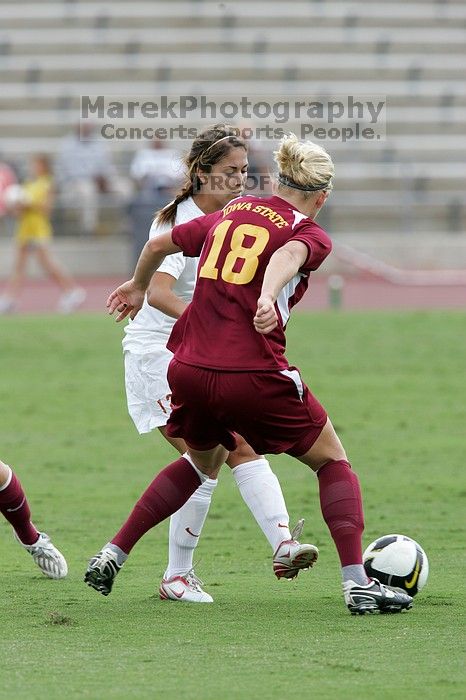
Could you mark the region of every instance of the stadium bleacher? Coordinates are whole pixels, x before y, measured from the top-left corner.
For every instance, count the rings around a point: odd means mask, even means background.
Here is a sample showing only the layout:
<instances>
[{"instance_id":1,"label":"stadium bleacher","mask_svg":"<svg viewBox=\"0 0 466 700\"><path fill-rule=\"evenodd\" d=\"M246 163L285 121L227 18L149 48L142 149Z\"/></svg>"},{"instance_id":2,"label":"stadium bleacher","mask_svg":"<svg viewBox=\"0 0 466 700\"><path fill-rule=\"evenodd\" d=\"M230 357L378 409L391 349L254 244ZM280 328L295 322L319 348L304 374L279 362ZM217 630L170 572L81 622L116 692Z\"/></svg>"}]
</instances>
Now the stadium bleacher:
<instances>
[{"instance_id":1,"label":"stadium bleacher","mask_svg":"<svg viewBox=\"0 0 466 700\"><path fill-rule=\"evenodd\" d=\"M344 143L326 144L337 162L336 192L326 208L325 219L335 234L385 232L456 234L466 230L465 182L466 170L466 5L463 0L417 0L384 2L305 0L274 2L259 0L238 0L234 3L205 0L173 0L169 2L108 0L46 0L39 2L0 2L0 153L7 159L23 164L28 153L39 151L56 154L62 137L77 123L80 94L180 95L185 94L369 96L387 96L387 138L375 144ZM127 174L130 159L141 143L123 141L112 145L120 172Z\"/></svg>"}]
</instances>

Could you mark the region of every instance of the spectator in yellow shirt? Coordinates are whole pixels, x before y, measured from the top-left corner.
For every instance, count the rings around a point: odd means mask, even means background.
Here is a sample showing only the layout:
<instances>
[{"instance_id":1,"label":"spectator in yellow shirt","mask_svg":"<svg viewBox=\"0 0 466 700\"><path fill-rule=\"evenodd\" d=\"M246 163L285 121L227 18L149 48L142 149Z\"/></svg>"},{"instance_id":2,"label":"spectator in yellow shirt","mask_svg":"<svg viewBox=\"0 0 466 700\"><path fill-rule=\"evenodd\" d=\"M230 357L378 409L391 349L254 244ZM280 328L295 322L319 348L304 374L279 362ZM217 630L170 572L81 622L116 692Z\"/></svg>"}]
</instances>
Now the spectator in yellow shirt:
<instances>
[{"instance_id":1,"label":"spectator in yellow shirt","mask_svg":"<svg viewBox=\"0 0 466 700\"><path fill-rule=\"evenodd\" d=\"M20 200L12 208L11 213L18 218L15 236L16 252L14 267L4 294L0 298L0 313L8 313L14 311L24 284L26 265L29 257L34 254L46 274L58 284L62 291L58 306L59 312L69 313L75 309L84 301L85 291L77 286L70 274L56 258L50 248L52 229L50 218L54 197L50 162L46 155L37 155L31 160L32 178L24 183Z\"/></svg>"}]
</instances>

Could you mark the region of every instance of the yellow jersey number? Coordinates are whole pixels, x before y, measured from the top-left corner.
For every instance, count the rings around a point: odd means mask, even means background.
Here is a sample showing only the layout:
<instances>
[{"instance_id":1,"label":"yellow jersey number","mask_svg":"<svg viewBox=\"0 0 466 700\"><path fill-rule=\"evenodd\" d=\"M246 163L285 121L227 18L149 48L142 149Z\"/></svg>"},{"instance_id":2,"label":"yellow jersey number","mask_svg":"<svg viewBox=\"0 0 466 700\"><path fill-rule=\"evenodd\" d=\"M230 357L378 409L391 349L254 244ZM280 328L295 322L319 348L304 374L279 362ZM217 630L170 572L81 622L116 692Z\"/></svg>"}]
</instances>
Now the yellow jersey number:
<instances>
[{"instance_id":1,"label":"yellow jersey number","mask_svg":"<svg viewBox=\"0 0 466 700\"><path fill-rule=\"evenodd\" d=\"M270 235L269 231L264 227L247 224L241 224L234 229L230 243L230 249L221 270L221 278L226 282L241 285L247 284L253 279L259 263L259 256L264 250L268 242ZM233 220L225 220L216 227L213 233L213 243L209 253L199 272L199 277L217 280L219 271L217 265L219 256L224 244L227 233ZM254 241L250 247L244 247L243 243L246 236L252 237ZM237 260L243 260L244 262L239 272L233 272Z\"/></svg>"}]
</instances>

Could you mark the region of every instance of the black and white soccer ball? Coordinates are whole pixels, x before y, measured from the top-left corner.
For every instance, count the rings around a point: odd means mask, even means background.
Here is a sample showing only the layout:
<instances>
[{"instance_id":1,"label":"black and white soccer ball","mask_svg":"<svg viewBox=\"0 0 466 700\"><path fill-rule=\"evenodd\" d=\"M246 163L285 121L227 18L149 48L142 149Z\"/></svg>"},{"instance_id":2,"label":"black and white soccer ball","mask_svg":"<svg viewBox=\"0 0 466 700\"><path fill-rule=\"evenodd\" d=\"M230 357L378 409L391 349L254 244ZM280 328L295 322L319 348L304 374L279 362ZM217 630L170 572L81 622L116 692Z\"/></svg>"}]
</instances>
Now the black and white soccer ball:
<instances>
[{"instance_id":1,"label":"black and white soccer ball","mask_svg":"<svg viewBox=\"0 0 466 700\"><path fill-rule=\"evenodd\" d=\"M415 596L425 586L429 571L429 563L426 554L420 545L414 540L406 536L397 534L391 534L380 537L369 545L363 553L364 568L369 577L378 579L382 583L403 592L411 596Z\"/></svg>"}]
</instances>

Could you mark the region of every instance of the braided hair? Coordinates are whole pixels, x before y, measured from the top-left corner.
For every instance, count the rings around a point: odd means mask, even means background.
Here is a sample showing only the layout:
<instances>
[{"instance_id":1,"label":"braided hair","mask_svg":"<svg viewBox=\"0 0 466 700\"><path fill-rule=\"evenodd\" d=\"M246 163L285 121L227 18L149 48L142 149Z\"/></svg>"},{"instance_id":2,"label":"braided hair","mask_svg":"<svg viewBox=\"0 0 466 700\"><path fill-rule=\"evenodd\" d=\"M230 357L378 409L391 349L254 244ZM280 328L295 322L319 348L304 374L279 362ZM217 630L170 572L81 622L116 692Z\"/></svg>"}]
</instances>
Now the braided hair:
<instances>
[{"instance_id":1,"label":"braided hair","mask_svg":"<svg viewBox=\"0 0 466 700\"><path fill-rule=\"evenodd\" d=\"M172 202L167 205L156 213L155 220L159 226L166 225L173 226L178 205L191 196L201 191L202 184L197 174L198 170L209 173L214 165L227 155L231 148L241 147L247 150L246 142L239 136L237 128L223 123L220 123L203 130L193 142L190 150L184 159L184 163L186 171L184 183Z\"/></svg>"}]
</instances>

